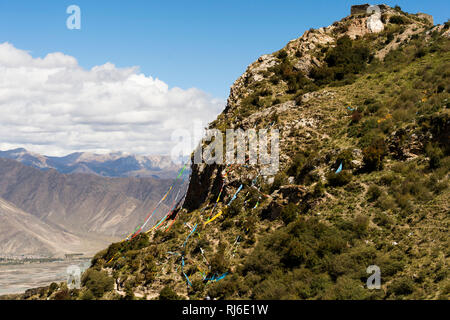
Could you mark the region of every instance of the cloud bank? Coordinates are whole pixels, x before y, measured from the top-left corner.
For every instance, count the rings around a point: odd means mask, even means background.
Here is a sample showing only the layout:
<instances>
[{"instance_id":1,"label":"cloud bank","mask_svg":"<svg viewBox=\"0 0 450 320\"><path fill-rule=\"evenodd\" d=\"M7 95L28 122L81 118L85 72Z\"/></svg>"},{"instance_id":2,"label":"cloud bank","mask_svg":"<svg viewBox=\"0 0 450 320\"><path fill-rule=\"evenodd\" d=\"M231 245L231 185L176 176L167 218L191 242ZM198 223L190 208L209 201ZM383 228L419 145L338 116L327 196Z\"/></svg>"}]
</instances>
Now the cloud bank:
<instances>
[{"instance_id":1,"label":"cloud bank","mask_svg":"<svg viewBox=\"0 0 450 320\"><path fill-rule=\"evenodd\" d=\"M184 129L191 131L194 125L200 121L205 124L215 119L224 107L225 102L214 98L201 90L193 88L185 90L178 88L171 88L164 82L140 73L137 67L125 68L118 68L109 63L86 70L79 66L75 58L58 52L49 54L44 58L33 58L28 52L15 48L11 43L2 43L0 47L0 149L4 150L16 147L24 147L33 151L49 155L62 155L77 151L103 152L122 151L139 154L170 154L172 148L175 144L171 139L171 135L175 130Z\"/></svg>"}]
</instances>

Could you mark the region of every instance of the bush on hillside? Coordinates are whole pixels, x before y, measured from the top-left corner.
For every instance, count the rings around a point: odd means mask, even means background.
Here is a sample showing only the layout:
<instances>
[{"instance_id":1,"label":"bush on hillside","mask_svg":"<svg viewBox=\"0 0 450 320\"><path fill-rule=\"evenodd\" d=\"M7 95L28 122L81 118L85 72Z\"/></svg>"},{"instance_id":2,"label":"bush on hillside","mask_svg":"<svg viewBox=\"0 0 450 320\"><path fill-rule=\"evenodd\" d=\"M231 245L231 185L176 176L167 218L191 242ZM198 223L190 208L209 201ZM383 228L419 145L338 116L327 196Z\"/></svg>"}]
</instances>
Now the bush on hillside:
<instances>
[{"instance_id":1,"label":"bush on hillside","mask_svg":"<svg viewBox=\"0 0 450 320\"><path fill-rule=\"evenodd\" d=\"M370 48L362 42L352 41L350 37L346 35L338 39L335 47L328 51L325 58L326 65L312 69L310 75L319 85L324 85L336 80L342 80L345 78L351 79L351 75L360 73L369 61L371 57Z\"/></svg>"},{"instance_id":2,"label":"bush on hillside","mask_svg":"<svg viewBox=\"0 0 450 320\"><path fill-rule=\"evenodd\" d=\"M369 224L369 218L366 216L362 215L358 215L354 218L353 225L353 229L359 238L365 235Z\"/></svg>"},{"instance_id":3,"label":"bush on hillside","mask_svg":"<svg viewBox=\"0 0 450 320\"><path fill-rule=\"evenodd\" d=\"M282 186L288 183L288 179L287 175L283 172L279 172L274 178L274 180L270 188L270 193L271 193L277 190Z\"/></svg>"},{"instance_id":4,"label":"bush on hillside","mask_svg":"<svg viewBox=\"0 0 450 320\"><path fill-rule=\"evenodd\" d=\"M385 156L386 151L386 147L385 143L383 139L375 139L371 144L371 145L363 149L363 162L365 167L367 171L381 170L383 167L383 160Z\"/></svg>"},{"instance_id":5,"label":"bush on hillside","mask_svg":"<svg viewBox=\"0 0 450 320\"><path fill-rule=\"evenodd\" d=\"M429 159L429 166L431 169L435 169L440 167L441 163L441 158L443 158L444 154L441 149L437 146L433 145L430 143L428 143L425 149L426 154Z\"/></svg>"},{"instance_id":6,"label":"bush on hillside","mask_svg":"<svg viewBox=\"0 0 450 320\"><path fill-rule=\"evenodd\" d=\"M114 279L109 276L107 272L103 271L99 271L94 269L88 269L83 275L81 281L82 285L92 292L95 297L99 298L103 296L105 292L113 290L114 286Z\"/></svg>"},{"instance_id":7,"label":"bush on hillside","mask_svg":"<svg viewBox=\"0 0 450 320\"><path fill-rule=\"evenodd\" d=\"M229 270L229 262L225 257L225 251L226 247L224 243L220 242L222 243L219 243L219 247L218 251L214 254L210 261L210 271L213 273L222 274Z\"/></svg>"},{"instance_id":8,"label":"bush on hillside","mask_svg":"<svg viewBox=\"0 0 450 320\"><path fill-rule=\"evenodd\" d=\"M345 170L338 173L332 172L330 172L327 176L328 185L334 187L343 186L349 183L352 179L353 174L349 171Z\"/></svg>"},{"instance_id":9,"label":"bush on hillside","mask_svg":"<svg viewBox=\"0 0 450 320\"><path fill-rule=\"evenodd\" d=\"M81 299L84 300L93 300L95 298L91 290L87 290L81 295Z\"/></svg>"},{"instance_id":10,"label":"bush on hillside","mask_svg":"<svg viewBox=\"0 0 450 320\"><path fill-rule=\"evenodd\" d=\"M159 300L180 300L180 298L176 292L169 286L166 286L160 291L159 296Z\"/></svg>"},{"instance_id":11,"label":"bush on hillside","mask_svg":"<svg viewBox=\"0 0 450 320\"><path fill-rule=\"evenodd\" d=\"M286 51L284 50L280 50L278 54L277 53L277 58L283 60L287 58L287 56L288 56Z\"/></svg>"},{"instance_id":12,"label":"bush on hillside","mask_svg":"<svg viewBox=\"0 0 450 320\"><path fill-rule=\"evenodd\" d=\"M389 20L390 23L395 24L401 25L406 24L408 23L408 19L405 18L405 17L398 15L394 15L396 16L391 16Z\"/></svg>"},{"instance_id":13,"label":"bush on hillside","mask_svg":"<svg viewBox=\"0 0 450 320\"><path fill-rule=\"evenodd\" d=\"M289 223L294 221L297 218L299 210L298 206L292 203L290 203L282 209L281 214L281 218L285 224L289 224Z\"/></svg>"},{"instance_id":14,"label":"bush on hillside","mask_svg":"<svg viewBox=\"0 0 450 320\"><path fill-rule=\"evenodd\" d=\"M368 189L367 193L368 199L368 200L372 202L376 200L380 197L382 192L380 188L376 185L371 185Z\"/></svg>"},{"instance_id":15,"label":"bush on hillside","mask_svg":"<svg viewBox=\"0 0 450 320\"><path fill-rule=\"evenodd\" d=\"M335 162L334 168L338 169L337 168L339 167L340 163L342 163L344 169L348 169L352 168L353 164L352 165L353 158L352 149L345 149L339 153Z\"/></svg>"},{"instance_id":16,"label":"bush on hillside","mask_svg":"<svg viewBox=\"0 0 450 320\"><path fill-rule=\"evenodd\" d=\"M397 279L392 282L388 287L388 295L403 296L411 294L414 291L415 287L414 283L411 279L403 277L404 278Z\"/></svg>"},{"instance_id":17,"label":"bush on hillside","mask_svg":"<svg viewBox=\"0 0 450 320\"><path fill-rule=\"evenodd\" d=\"M310 174L317 164L318 161L316 153L307 151L301 151L296 154L290 167L287 171L288 176L294 176L296 183L301 184L308 184L314 181L317 181L317 177L312 174Z\"/></svg>"}]
</instances>

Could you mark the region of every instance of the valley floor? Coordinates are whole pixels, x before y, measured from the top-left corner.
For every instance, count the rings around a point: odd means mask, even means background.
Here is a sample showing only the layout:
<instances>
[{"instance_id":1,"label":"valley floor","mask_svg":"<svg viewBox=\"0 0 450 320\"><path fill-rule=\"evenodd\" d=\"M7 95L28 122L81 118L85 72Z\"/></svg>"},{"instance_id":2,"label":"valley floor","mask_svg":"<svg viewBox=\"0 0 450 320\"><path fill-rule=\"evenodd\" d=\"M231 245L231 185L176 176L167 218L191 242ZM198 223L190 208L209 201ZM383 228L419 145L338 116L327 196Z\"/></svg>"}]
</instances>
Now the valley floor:
<instances>
[{"instance_id":1,"label":"valley floor","mask_svg":"<svg viewBox=\"0 0 450 320\"><path fill-rule=\"evenodd\" d=\"M68 266L73 265L79 266L82 270L87 268L90 264L90 259L79 259L75 260L65 260L41 263L34 263L15 265L0 265L0 301L3 295L18 294L23 293L27 290L33 288L50 285L53 282L60 282L68 280L66 271Z\"/></svg>"}]
</instances>

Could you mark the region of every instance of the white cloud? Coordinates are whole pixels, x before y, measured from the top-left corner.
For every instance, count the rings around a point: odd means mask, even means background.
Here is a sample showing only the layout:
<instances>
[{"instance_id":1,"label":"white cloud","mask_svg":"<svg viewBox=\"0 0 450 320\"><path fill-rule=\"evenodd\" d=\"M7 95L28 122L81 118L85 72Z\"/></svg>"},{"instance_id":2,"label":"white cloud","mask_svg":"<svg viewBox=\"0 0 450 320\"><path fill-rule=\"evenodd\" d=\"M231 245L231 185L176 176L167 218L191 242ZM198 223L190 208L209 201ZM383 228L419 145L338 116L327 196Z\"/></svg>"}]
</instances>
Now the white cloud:
<instances>
[{"instance_id":1,"label":"white cloud","mask_svg":"<svg viewBox=\"0 0 450 320\"><path fill-rule=\"evenodd\" d=\"M0 150L16 147L24 147L32 151L50 155L61 155L76 151L106 152L118 150L132 153L151 154L169 154L174 144L171 140L171 133L178 129L192 130L195 122L200 120L205 124L213 120L223 109L225 102L214 98L195 88L185 90L178 88L169 88L167 84L157 79L140 73L136 67L128 68L118 68L109 63L86 70L80 67L75 58L58 52L49 54L44 58L33 58L28 52L15 48L11 43L2 43L0 47Z\"/></svg>"}]
</instances>

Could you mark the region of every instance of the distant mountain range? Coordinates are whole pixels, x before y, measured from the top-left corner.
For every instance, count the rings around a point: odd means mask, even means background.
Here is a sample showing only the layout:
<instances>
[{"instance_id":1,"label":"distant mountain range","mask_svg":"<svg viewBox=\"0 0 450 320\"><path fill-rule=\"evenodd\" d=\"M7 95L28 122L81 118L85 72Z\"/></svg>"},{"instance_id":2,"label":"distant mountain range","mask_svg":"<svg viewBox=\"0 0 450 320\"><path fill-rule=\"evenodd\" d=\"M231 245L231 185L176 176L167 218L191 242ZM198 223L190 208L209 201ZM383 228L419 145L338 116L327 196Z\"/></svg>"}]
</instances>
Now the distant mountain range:
<instances>
[{"instance_id":1,"label":"distant mountain range","mask_svg":"<svg viewBox=\"0 0 450 320\"><path fill-rule=\"evenodd\" d=\"M0 253L3 255L26 255L49 256L61 256L68 253L83 253L92 254L107 241L108 238L99 241L92 238L78 236L56 225L42 221L38 218L18 208L13 204L5 200L0 198ZM112 236L108 239L114 239Z\"/></svg>"},{"instance_id":2,"label":"distant mountain range","mask_svg":"<svg viewBox=\"0 0 450 320\"><path fill-rule=\"evenodd\" d=\"M76 173L63 174L54 169L39 170L33 167L42 164L48 164L47 157L32 156L24 150L20 151L10 151L10 156L18 156L24 163L13 160L0 158L0 254L35 254L48 256L75 252L92 253L108 244L114 239L121 239L135 228L154 207L172 183L174 179L164 179L128 177L117 178L103 177L97 175ZM149 227L169 209L179 188L186 188L186 179L175 185L175 192L171 193L149 223ZM73 160L81 157L72 155Z\"/></svg>"},{"instance_id":3,"label":"distant mountain range","mask_svg":"<svg viewBox=\"0 0 450 320\"><path fill-rule=\"evenodd\" d=\"M62 157L47 156L27 151L26 149L20 148L12 150L0 151L0 158L12 159L20 162L25 165L34 167L43 170L54 169L63 174L82 173L93 174L106 177L151 177L160 179L175 177L180 169L180 165L174 163L169 156L149 156L133 155L121 152L106 154L97 154L82 152L73 153Z\"/></svg>"}]
</instances>

